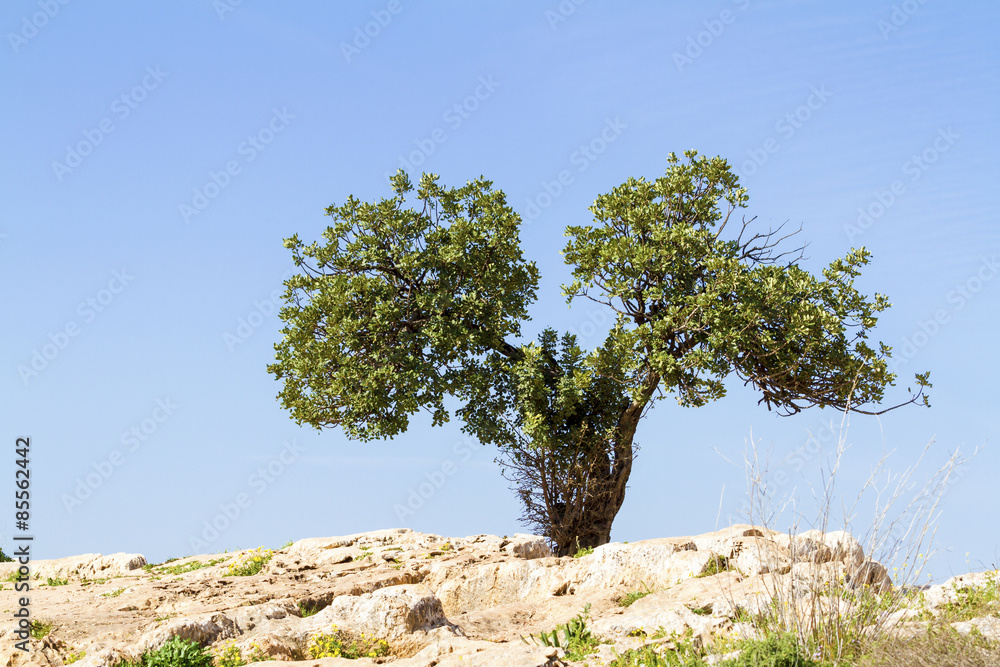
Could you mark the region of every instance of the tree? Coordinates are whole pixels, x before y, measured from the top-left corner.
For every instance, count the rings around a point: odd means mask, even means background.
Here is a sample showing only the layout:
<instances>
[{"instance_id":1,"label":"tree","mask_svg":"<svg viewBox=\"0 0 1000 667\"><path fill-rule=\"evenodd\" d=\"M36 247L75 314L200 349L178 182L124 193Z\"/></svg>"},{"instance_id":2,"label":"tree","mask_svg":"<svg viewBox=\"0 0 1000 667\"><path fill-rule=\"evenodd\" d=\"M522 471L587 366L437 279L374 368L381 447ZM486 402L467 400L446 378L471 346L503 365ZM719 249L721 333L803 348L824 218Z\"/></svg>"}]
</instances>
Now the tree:
<instances>
[{"instance_id":1,"label":"tree","mask_svg":"<svg viewBox=\"0 0 1000 667\"><path fill-rule=\"evenodd\" d=\"M909 403L927 403L928 374L916 375L918 390L904 403L873 412L896 377L886 369L891 349L880 342L877 352L865 342L880 313L891 305L882 294L868 300L852 284L871 257L863 247L831 263L820 280L798 266L802 251L778 252L780 229L749 235L752 218L730 228L730 217L749 199L725 160L687 152L685 161L670 153L666 175L655 180L631 179L594 201L595 225L568 227L564 257L573 267L573 283L563 287L567 299L588 298L613 309L617 317L604 343L586 354L573 337L545 328L536 342L515 344L537 288L538 269L522 257L518 235L520 219L490 182L481 178L461 188L444 189L433 175L424 174L415 193L422 210L403 208L413 185L402 171L392 179L395 196L368 204L352 198L325 211L336 222L323 233L325 243L304 244L296 235L284 240L301 272L286 280L283 339L268 370L284 383L278 399L296 421L319 428L340 427L353 439L391 438L407 430L410 415L426 409L437 426L450 420L444 397L459 398L464 431L503 450L506 469L518 486L527 521L552 540L561 554L609 542L612 522L622 505L634 457L636 427L653 402L673 393L682 406L701 406L726 394L723 379L733 374L760 392L763 404L787 415L815 405L876 415Z\"/></svg>"}]
</instances>

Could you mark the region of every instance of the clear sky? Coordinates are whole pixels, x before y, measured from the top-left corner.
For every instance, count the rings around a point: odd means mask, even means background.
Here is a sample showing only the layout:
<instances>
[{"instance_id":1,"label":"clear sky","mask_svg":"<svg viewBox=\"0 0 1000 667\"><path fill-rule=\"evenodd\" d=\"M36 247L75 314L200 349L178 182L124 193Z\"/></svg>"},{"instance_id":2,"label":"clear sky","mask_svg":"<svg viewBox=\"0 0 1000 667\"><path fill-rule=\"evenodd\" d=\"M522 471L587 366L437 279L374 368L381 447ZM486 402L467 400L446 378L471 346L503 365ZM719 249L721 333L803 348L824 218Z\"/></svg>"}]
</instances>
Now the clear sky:
<instances>
[{"instance_id":1,"label":"clear sky","mask_svg":"<svg viewBox=\"0 0 1000 667\"><path fill-rule=\"evenodd\" d=\"M521 532L519 505L488 448L463 438L456 421L437 429L422 419L395 441L357 443L338 432L298 428L275 400L279 387L266 370L279 336L278 293L293 264L282 238L316 239L329 221L322 211L352 194L365 201L389 195L387 176L402 164L409 172L434 171L448 187L485 175L525 219L521 243L543 275L526 337L549 325L577 333L587 348L599 343L609 315L583 302L568 310L559 290L570 274L561 257L566 224L588 224L593 199L631 177L662 175L668 153L691 149L729 159L750 193L750 214L763 224L800 225L810 271L864 244L875 256L858 285L891 298L874 334L894 348L900 378L886 402L904 401L914 371L931 370L931 409L906 407L878 418L854 416L844 437L850 445L837 482L837 525L877 460L888 451L893 474L911 465L933 439L915 480L921 483L954 451L984 448L943 497L934 578L997 564L1000 451L996 450L999 359L994 346L1000 278L996 176L1000 6L992 2L889 1L537 2L267 2L263 0L185 0L155 4L14 0L0 10L3 31L0 283L4 305L2 403L8 498L14 496L16 436L31 436L31 532L36 558L125 551L164 558L401 526L448 535ZM618 541L701 533L737 520L747 485L741 462L750 434L770 457L773 498L797 497L805 528L816 514L810 486L819 484L837 440L822 429L841 415L815 409L784 419L757 405L754 393L734 380L728 397L701 409L682 409L669 397L638 428L639 457L612 537ZM16 528L13 503L0 512L0 545L9 551ZM864 534L876 498L864 495L850 528Z\"/></svg>"}]
</instances>

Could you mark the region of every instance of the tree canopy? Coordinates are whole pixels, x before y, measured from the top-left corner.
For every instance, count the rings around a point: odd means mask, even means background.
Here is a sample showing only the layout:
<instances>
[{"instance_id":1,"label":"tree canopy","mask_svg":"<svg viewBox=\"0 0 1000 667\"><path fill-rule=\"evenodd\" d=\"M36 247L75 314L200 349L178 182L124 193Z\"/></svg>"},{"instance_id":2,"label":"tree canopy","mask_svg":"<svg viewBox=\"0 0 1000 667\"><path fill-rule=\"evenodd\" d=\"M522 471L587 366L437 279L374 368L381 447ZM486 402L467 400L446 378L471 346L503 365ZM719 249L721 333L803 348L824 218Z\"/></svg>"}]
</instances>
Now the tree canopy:
<instances>
[{"instance_id":1,"label":"tree canopy","mask_svg":"<svg viewBox=\"0 0 1000 667\"><path fill-rule=\"evenodd\" d=\"M562 287L569 303L582 297L605 305L617 315L604 343L587 352L571 337L546 328L534 343L518 341L538 286L538 269L523 257L518 235L521 219L490 181L480 178L459 188L444 189L435 175L424 174L415 193L419 208L405 207L413 186L403 171L392 178L394 196L369 204L352 198L325 211L334 221L320 242L304 243L296 235L284 241L300 271L286 282L283 337L269 371L284 384L278 398L296 421L319 428L340 427L353 439L391 438L406 431L412 414L426 409L436 426L451 419L444 402L448 395L464 403L456 412L468 433L502 448L525 507L524 519L552 538L561 552L608 542L612 522L623 501L635 451L634 437L639 421L653 401L673 395L682 406L700 406L725 395L724 379L733 374L758 391L766 407L791 415L814 405L875 415L908 403L926 403L927 374L916 375L917 391L904 403L876 411L895 376L888 370L889 346L869 346L868 335L889 303L885 295L864 296L853 285L871 255L862 247L829 264L820 279L800 267L801 248L783 252L781 229L751 233L755 220L730 220L749 198L726 161L687 151L684 159L670 153L666 175L651 181L632 178L594 201L592 225L568 227L564 258L573 268L573 282Z\"/></svg>"}]
</instances>

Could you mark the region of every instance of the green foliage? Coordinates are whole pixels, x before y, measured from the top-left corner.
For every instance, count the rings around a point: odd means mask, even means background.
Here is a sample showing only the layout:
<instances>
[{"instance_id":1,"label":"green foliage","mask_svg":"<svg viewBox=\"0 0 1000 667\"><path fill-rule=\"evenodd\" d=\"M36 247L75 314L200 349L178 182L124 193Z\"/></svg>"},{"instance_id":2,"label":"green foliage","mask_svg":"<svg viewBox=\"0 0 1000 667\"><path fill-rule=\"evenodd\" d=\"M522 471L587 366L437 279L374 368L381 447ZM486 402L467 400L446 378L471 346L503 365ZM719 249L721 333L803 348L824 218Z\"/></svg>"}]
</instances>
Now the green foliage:
<instances>
[{"instance_id":1,"label":"green foliage","mask_svg":"<svg viewBox=\"0 0 1000 667\"><path fill-rule=\"evenodd\" d=\"M654 592L645 582L641 582L644 590L628 592L617 604L621 607L628 607L635 602Z\"/></svg>"},{"instance_id":2,"label":"green foliage","mask_svg":"<svg viewBox=\"0 0 1000 667\"><path fill-rule=\"evenodd\" d=\"M119 663L118 667L213 667L213 659L210 653L195 642L174 636L162 645L158 649L144 653L137 662L125 661Z\"/></svg>"},{"instance_id":3,"label":"green foliage","mask_svg":"<svg viewBox=\"0 0 1000 667\"><path fill-rule=\"evenodd\" d=\"M595 551L594 547L587 547L585 548L581 547L573 556L573 558L581 558L591 554Z\"/></svg>"},{"instance_id":4,"label":"green foliage","mask_svg":"<svg viewBox=\"0 0 1000 667\"><path fill-rule=\"evenodd\" d=\"M86 652L83 650L77 652L68 654L63 660L64 664L71 664L76 662L86 656Z\"/></svg>"},{"instance_id":5,"label":"green foliage","mask_svg":"<svg viewBox=\"0 0 1000 667\"><path fill-rule=\"evenodd\" d=\"M321 603L307 603L299 602L297 606L301 617L305 618L316 614L328 605Z\"/></svg>"},{"instance_id":6,"label":"green foliage","mask_svg":"<svg viewBox=\"0 0 1000 667\"><path fill-rule=\"evenodd\" d=\"M181 565L167 566L166 564L179 559L174 558L166 561L161 566L149 565L143 567L149 572L162 575L178 575L204 568L214 566L228 559L224 558L214 559L205 563L195 560Z\"/></svg>"},{"instance_id":7,"label":"green foliage","mask_svg":"<svg viewBox=\"0 0 1000 667\"><path fill-rule=\"evenodd\" d=\"M564 258L572 268L572 282L562 288L569 303L582 297L605 305L617 314L604 342L587 352L574 337L545 327L535 342L515 343L540 279L535 265L523 259L518 236L521 219L483 177L458 188L442 188L436 175L424 173L416 190L402 170L392 178L393 196L368 204L352 197L325 212L333 221L319 240L307 244L294 235L284 242L300 272L286 281L283 336L268 371L283 383L278 399L300 425L342 428L350 438L391 438L407 430L410 416L424 409L438 426L450 420L446 397L465 404L455 410L469 435L501 448L526 510L523 519L555 542L561 555L606 542L630 475L636 426L653 401L673 395L682 406L700 406L725 396L725 379L732 374L757 389L764 404L788 415L815 405L868 413L896 378L888 369L889 346L867 342L879 314L890 306L886 296L865 297L853 285L871 256L865 248L855 249L814 276L777 250L779 230L747 234L751 221L731 222L734 212L747 206L748 195L725 159L686 151L683 159L671 152L665 175L652 181L631 178L594 201L592 225L568 226ZM928 374L918 374L911 402L927 404Z\"/></svg>"},{"instance_id":8,"label":"green foliage","mask_svg":"<svg viewBox=\"0 0 1000 667\"><path fill-rule=\"evenodd\" d=\"M956 599L940 606L940 614L950 622L963 621L978 617L989 616L1000 618L1000 583L997 570L993 570L987 573L986 582L983 586L952 586Z\"/></svg>"},{"instance_id":9,"label":"green foliage","mask_svg":"<svg viewBox=\"0 0 1000 667\"><path fill-rule=\"evenodd\" d=\"M250 576L258 574L274 555L272 550L260 547L246 553L241 556L229 566L223 576Z\"/></svg>"},{"instance_id":10,"label":"green foliage","mask_svg":"<svg viewBox=\"0 0 1000 667\"><path fill-rule=\"evenodd\" d=\"M59 578L47 577L46 581L46 585L51 586L55 586L68 585L69 582L67 578Z\"/></svg>"},{"instance_id":11,"label":"green foliage","mask_svg":"<svg viewBox=\"0 0 1000 667\"><path fill-rule=\"evenodd\" d=\"M52 628L52 623L38 619L31 621L30 632L31 637L37 639L42 639L50 633Z\"/></svg>"},{"instance_id":12,"label":"green foliage","mask_svg":"<svg viewBox=\"0 0 1000 667\"><path fill-rule=\"evenodd\" d=\"M392 179L394 196L369 205L349 196L345 204L327 208L334 223L323 233L325 244L305 244L294 235L284 241L301 273L286 281L283 339L276 347L276 361L268 370L284 383L278 398L296 421L317 427L341 426L350 437L365 439L392 437L407 430L410 416L423 408L432 413L435 426L450 419L443 403L448 394L464 396L489 390L493 379L478 358L501 343L505 336L518 336L539 279L534 265L522 261L518 235L520 218L485 178L460 188L442 189L434 175L424 175L415 193L421 209L404 208L406 197L414 188L403 171Z\"/></svg>"},{"instance_id":13,"label":"green foliage","mask_svg":"<svg viewBox=\"0 0 1000 667\"><path fill-rule=\"evenodd\" d=\"M9 562L14 562L14 559L10 557L4 552L2 548L0 548L0 563Z\"/></svg>"},{"instance_id":14,"label":"green foliage","mask_svg":"<svg viewBox=\"0 0 1000 667\"><path fill-rule=\"evenodd\" d=\"M557 625L555 629L549 632L542 632L536 635L530 635L531 639L540 643L545 646L561 647L565 649L567 659L572 661L581 660L588 654L593 652L602 642L585 626L589 617L590 603L584 606L583 612L564 624ZM522 636L522 641L527 644L528 640Z\"/></svg>"},{"instance_id":15,"label":"green foliage","mask_svg":"<svg viewBox=\"0 0 1000 667\"><path fill-rule=\"evenodd\" d=\"M215 658L215 663L216 667L241 667L247 663L243 658L240 649L231 641L219 651L219 653Z\"/></svg>"},{"instance_id":16,"label":"green foliage","mask_svg":"<svg viewBox=\"0 0 1000 667\"><path fill-rule=\"evenodd\" d=\"M376 658L385 656L389 654L389 646L387 641L368 636L363 633L357 638L349 638L345 636L333 625L331 634L319 633L310 638L307 649L311 658L338 657L351 659L364 658Z\"/></svg>"},{"instance_id":17,"label":"green foliage","mask_svg":"<svg viewBox=\"0 0 1000 667\"><path fill-rule=\"evenodd\" d=\"M767 665L771 667L819 667L821 664L808 655L798 643L794 635L787 634L771 634L760 640L749 640L739 643L738 647L741 652L738 658L721 662L722 667L757 667L761 665Z\"/></svg>"},{"instance_id":18,"label":"green foliage","mask_svg":"<svg viewBox=\"0 0 1000 667\"><path fill-rule=\"evenodd\" d=\"M709 577L731 569L729 564L728 557L717 555L709 564L706 568L705 571L697 575L697 577Z\"/></svg>"},{"instance_id":19,"label":"green foliage","mask_svg":"<svg viewBox=\"0 0 1000 667\"><path fill-rule=\"evenodd\" d=\"M231 641L221 649L218 655L214 658L216 667L241 667L251 662L275 660L263 652L256 643L252 644L251 650L248 655L244 657L241 650L236 646L235 642Z\"/></svg>"},{"instance_id":20,"label":"green foliage","mask_svg":"<svg viewBox=\"0 0 1000 667\"><path fill-rule=\"evenodd\" d=\"M100 595L103 597L115 598L121 595L127 588L121 587L114 590L103 593Z\"/></svg>"}]
</instances>

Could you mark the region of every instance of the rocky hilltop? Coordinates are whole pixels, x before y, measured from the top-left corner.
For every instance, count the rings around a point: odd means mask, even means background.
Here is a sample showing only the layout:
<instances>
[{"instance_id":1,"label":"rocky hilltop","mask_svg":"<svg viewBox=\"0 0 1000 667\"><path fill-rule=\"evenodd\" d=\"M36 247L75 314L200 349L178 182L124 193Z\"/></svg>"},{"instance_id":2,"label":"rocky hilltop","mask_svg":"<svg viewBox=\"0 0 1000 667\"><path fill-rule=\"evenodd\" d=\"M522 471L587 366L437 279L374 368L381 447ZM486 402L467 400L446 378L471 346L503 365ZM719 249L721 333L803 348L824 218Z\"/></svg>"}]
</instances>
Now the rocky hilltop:
<instances>
[{"instance_id":1,"label":"rocky hilltop","mask_svg":"<svg viewBox=\"0 0 1000 667\"><path fill-rule=\"evenodd\" d=\"M581 557L555 558L544 539L528 535L448 538L401 528L340 537L302 539L281 549L193 556L152 566L139 554L87 555L33 563L30 598L36 633L28 653L14 649L16 624L11 615L23 593L12 590L18 564L0 564L5 621L0 629L0 665L112 665L123 659L136 659L176 637L192 640L218 654L242 655L245 660L304 660L303 665L393 664L399 667L466 665L542 666L567 663L565 648L545 645L539 635L582 618L591 634L602 641L585 660L590 665L608 664L616 655L650 642L690 641L696 645L722 635L754 634L748 618L769 608L773 600L816 599L815 591L836 584L848 590L891 591L892 582L883 566L867 559L860 544L847 533L810 531L794 537L741 525L703 535L606 544ZM897 629L919 625L918 617L947 606L962 585L982 584L989 574L971 575L923 591L922 608L893 611ZM310 651L330 637L380 648L383 655L373 658L311 658ZM954 624L959 631L1000 637L1000 619L994 614Z\"/></svg>"}]
</instances>

